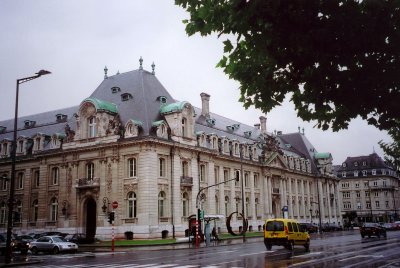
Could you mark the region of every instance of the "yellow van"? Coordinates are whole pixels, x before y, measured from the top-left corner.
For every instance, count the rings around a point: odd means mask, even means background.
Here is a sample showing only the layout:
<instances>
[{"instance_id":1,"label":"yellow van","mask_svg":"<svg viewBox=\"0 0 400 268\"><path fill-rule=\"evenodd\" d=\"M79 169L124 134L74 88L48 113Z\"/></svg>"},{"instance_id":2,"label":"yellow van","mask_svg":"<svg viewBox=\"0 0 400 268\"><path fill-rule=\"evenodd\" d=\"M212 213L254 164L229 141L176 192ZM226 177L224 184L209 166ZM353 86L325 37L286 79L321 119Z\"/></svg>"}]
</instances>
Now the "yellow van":
<instances>
[{"instance_id":1,"label":"yellow van","mask_svg":"<svg viewBox=\"0 0 400 268\"><path fill-rule=\"evenodd\" d=\"M293 250L295 245L301 245L305 247L306 251L308 251L310 246L310 237L307 231L300 226L296 220L288 219L278 218L276 219L266 219L264 227L264 243L267 249L267 250L271 250L272 246L275 245L283 246L289 250Z\"/></svg>"}]
</instances>

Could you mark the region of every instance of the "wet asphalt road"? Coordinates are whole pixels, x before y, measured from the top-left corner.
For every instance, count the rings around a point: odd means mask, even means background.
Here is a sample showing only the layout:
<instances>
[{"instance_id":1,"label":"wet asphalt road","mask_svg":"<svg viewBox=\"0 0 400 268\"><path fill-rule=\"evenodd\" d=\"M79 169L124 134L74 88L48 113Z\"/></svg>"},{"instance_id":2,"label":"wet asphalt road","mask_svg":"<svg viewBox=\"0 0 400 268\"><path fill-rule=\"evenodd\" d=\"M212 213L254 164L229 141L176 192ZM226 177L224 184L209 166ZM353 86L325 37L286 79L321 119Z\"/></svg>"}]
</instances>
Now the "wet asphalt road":
<instances>
[{"instance_id":1,"label":"wet asphalt road","mask_svg":"<svg viewBox=\"0 0 400 268\"><path fill-rule=\"evenodd\" d=\"M298 246L291 252L282 247L274 246L270 252L266 250L261 238L249 239L245 243L240 239L208 247L194 248L186 244L176 246L143 248L119 248L114 254L107 249L99 250L92 250L86 249L82 252L75 254L47 255L41 254L34 256L28 255L28 259L41 261L41 263L32 265L28 267L63 268L93 267L116 268L125 268L129 267L136 268L142 267L175 268L188 268L205 267L209 268L256 267L366 267L400 267L400 231L388 232L388 238L366 238L362 239L358 231L349 231L337 232L320 235L312 235L311 249L307 253L303 247Z\"/></svg>"}]
</instances>

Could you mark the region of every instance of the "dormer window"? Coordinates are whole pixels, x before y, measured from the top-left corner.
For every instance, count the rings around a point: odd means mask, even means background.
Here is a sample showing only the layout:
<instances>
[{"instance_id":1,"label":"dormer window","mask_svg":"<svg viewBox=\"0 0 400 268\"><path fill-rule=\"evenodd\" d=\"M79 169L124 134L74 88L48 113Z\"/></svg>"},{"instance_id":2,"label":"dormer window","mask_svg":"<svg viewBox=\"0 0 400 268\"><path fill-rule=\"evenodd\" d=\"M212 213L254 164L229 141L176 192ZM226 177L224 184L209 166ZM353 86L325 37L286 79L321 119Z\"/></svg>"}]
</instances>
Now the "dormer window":
<instances>
[{"instance_id":1,"label":"dormer window","mask_svg":"<svg viewBox=\"0 0 400 268\"><path fill-rule=\"evenodd\" d=\"M209 126L215 126L216 120L213 118L207 118L206 121Z\"/></svg>"},{"instance_id":2,"label":"dormer window","mask_svg":"<svg viewBox=\"0 0 400 268\"><path fill-rule=\"evenodd\" d=\"M244 134L244 136L248 138L251 137L252 131L245 131Z\"/></svg>"},{"instance_id":3,"label":"dormer window","mask_svg":"<svg viewBox=\"0 0 400 268\"><path fill-rule=\"evenodd\" d=\"M342 163L342 167L347 167L347 164L346 163Z\"/></svg>"},{"instance_id":4,"label":"dormer window","mask_svg":"<svg viewBox=\"0 0 400 268\"><path fill-rule=\"evenodd\" d=\"M187 135L187 122L186 118L182 118L182 122L181 120L182 124L181 126L182 128L182 137L186 137Z\"/></svg>"},{"instance_id":5,"label":"dormer window","mask_svg":"<svg viewBox=\"0 0 400 268\"><path fill-rule=\"evenodd\" d=\"M112 86L111 91L113 94L117 93L121 91L119 87L113 87Z\"/></svg>"},{"instance_id":6,"label":"dormer window","mask_svg":"<svg viewBox=\"0 0 400 268\"><path fill-rule=\"evenodd\" d=\"M94 117L90 117L88 121L88 137L91 138L96 137L96 117L92 116Z\"/></svg>"},{"instance_id":7,"label":"dormer window","mask_svg":"<svg viewBox=\"0 0 400 268\"><path fill-rule=\"evenodd\" d=\"M356 162L358 161L354 162L354 166L357 167L358 166L358 162Z\"/></svg>"},{"instance_id":8,"label":"dormer window","mask_svg":"<svg viewBox=\"0 0 400 268\"><path fill-rule=\"evenodd\" d=\"M57 114L56 117L56 121L59 122L63 122L67 121L67 115L61 114Z\"/></svg>"},{"instance_id":9,"label":"dormer window","mask_svg":"<svg viewBox=\"0 0 400 268\"><path fill-rule=\"evenodd\" d=\"M167 97L163 96L159 96L157 99L160 103L162 105L166 104L167 102Z\"/></svg>"},{"instance_id":10,"label":"dormer window","mask_svg":"<svg viewBox=\"0 0 400 268\"><path fill-rule=\"evenodd\" d=\"M34 121L29 120L25 120L24 123L24 127L26 128L30 128L35 126L36 122Z\"/></svg>"},{"instance_id":11,"label":"dormer window","mask_svg":"<svg viewBox=\"0 0 400 268\"><path fill-rule=\"evenodd\" d=\"M129 93L125 93L121 95L121 100L123 101L127 101L133 98L133 96Z\"/></svg>"},{"instance_id":12,"label":"dormer window","mask_svg":"<svg viewBox=\"0 0 400 268\"><path fill-rule=\"evenodd\" d=\"M367 162L366 164L366 161L363 161L362 165L365 166L366 166Z\"/></svg>"},{"instance_id":13,"label":"dormer window","mask_svg":"<svg viewBox=\"0 0 400 268\"><path fill-rule=\"evenodd\" d=\"M227 126L226 125L227 130L232 132L236 129L231 125Z\"/></svg>"}]
</instances>

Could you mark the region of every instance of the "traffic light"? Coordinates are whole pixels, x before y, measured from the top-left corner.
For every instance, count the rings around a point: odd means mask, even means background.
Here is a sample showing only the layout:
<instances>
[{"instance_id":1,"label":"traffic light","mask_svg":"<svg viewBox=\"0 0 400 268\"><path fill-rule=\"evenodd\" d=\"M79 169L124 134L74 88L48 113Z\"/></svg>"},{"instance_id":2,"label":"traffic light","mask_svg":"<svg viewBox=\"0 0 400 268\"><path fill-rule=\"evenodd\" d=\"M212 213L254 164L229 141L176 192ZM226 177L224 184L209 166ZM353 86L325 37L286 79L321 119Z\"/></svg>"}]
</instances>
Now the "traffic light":
<instances>
[{"instance_id":1,"label":"traffic light","mask_svg":"<svg viewBox=\"0 0 400 268\"><path fill-rule=\"evenodd\" d=\"M115 214L114 213L116 212L110 212L108 216L110 217L108 217L108 221L111 225L112 224L115 218Z\"/></svg>"},{"instance_id":2,"label":"traffic light","mask_svg":"<svg viewBox=\"0 0 400 268\"><path fill-rule=\"evenodd\" d=\"M202 210L198 209L198 218L199 220L203 220L204 218L204 210Z\"/></svg>"}]
</instances>

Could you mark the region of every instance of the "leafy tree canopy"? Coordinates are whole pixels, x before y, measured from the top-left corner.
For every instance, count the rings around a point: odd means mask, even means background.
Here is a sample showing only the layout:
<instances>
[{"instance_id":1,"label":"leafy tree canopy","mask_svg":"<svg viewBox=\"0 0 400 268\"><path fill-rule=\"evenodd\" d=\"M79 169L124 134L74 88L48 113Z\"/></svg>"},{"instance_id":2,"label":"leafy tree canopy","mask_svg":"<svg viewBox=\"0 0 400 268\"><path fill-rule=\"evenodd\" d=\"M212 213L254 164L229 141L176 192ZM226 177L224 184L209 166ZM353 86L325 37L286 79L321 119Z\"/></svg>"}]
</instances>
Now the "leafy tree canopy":
<instances>
[{"instance_id":1,"label":"leafy tree canopy","mask_svg":"<svg viewBox=\"0 0 400 268\"><path fill-rule=\"evenodd\" d=\"M382 141L379 142L380 146L383 150L385 154L385 160L393 165L396 169L400 171L400 127L392 127L388 132L388 133L394 141L390 143L386 143Z\"/></svg>"},{"instance_id":2,"label":"leafy tree canopy","mask_svg":"<svg viewBox=\"0 0 400 268\"><path fill-rule=\"evenodd\" d=\"M191 17L185 21L187 34L191 35L198 33L205 36L215 33L224 38L224 54L218 64L229 77L240 82L241 100L246 108L252 105L266 113L281 103L289 92L299 117L306 121L317 120L317 127L325 130L331 127L335 131L347 128L351 119L360 116L370 124L382 129L388 130L396 125L396 118L400 118L400 72L400 1L392 0L317 0L176 0L175 3L188 11Z\"/></svg>"}]
</instances>

